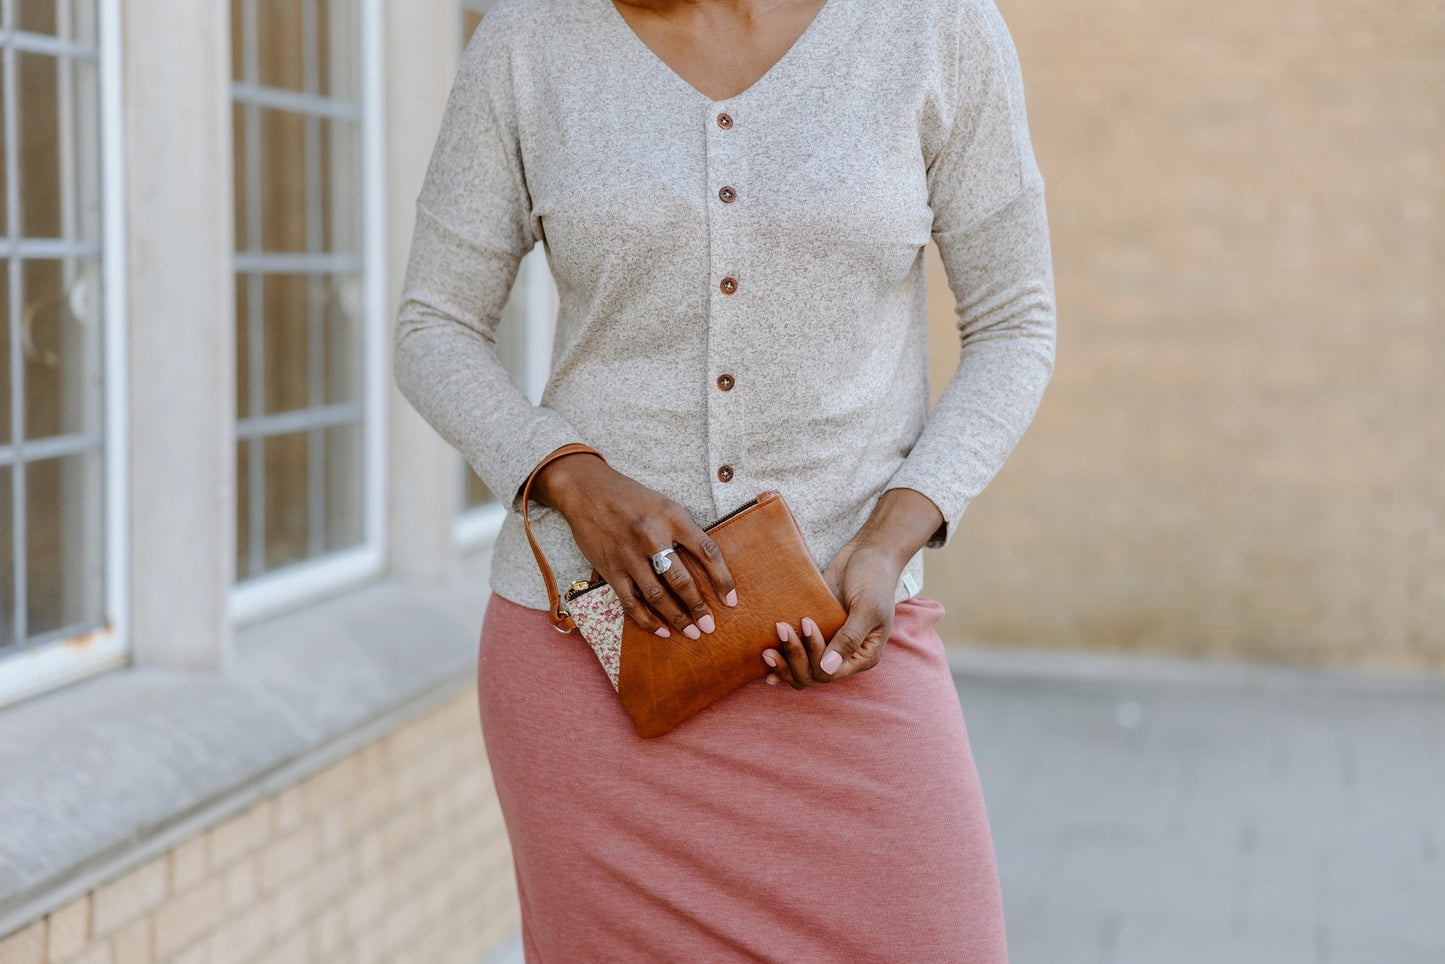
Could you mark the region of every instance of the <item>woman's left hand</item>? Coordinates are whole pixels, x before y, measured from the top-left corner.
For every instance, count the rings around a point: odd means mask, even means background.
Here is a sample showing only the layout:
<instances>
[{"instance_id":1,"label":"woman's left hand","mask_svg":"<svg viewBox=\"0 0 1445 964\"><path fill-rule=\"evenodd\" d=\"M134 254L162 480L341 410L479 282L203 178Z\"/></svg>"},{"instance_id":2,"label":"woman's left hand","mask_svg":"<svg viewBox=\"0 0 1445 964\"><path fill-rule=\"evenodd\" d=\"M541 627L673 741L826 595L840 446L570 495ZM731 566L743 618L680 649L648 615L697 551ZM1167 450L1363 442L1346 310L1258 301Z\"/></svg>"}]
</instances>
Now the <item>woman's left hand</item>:
<instances>
[{"instance_id":1,"label":"woman's left hand","mask_svg":"<svg viewBox=\"0 0 1445 964\"><path fill-rule=\"evenodd\" d=\"M768 683L786 682L798 691L814 683L831 682L873 668L881 658L893 625L895 592L905 565L942 523L942 515L930 499L911 489L893 489L884 493L864 528L839 550L823 571L824 580L847 611L847 620L831 640L825 640L813 620L805 615L801 619L801 636L792 624L778 622L779 646L765 651L762 657L772 670L766 676Z\"/></svg>"}]
</instances>

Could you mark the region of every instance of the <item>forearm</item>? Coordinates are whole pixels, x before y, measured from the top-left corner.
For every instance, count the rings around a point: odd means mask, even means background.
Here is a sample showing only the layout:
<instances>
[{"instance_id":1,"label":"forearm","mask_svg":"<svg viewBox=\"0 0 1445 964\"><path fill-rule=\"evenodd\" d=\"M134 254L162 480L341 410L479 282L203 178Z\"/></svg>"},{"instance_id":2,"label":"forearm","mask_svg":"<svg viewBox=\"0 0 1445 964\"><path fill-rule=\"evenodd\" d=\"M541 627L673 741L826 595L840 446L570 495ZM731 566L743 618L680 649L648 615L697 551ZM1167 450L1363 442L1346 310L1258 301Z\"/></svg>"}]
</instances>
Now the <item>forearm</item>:
<instances>
[{"instance_id":1,"label":"forearm","mask_svg":"<svg viewBox=\"0 0 1445 964\"><path fill-rule=\"evenodd\" d=\"M920 492L905 487L886 490L877 502L870 516L853 541L860 546L867 546L879 550L894 562L900 572L911 558L926 545L929 540L944 522L943 514L931 500Z\"/></svg>"},{"instance_id":2,"label":"forearm","mask_svg":"<svg viewBox=\"0 0 1445 964\"><path fill-rule=\"evenodd\" d=\"M393 373L399 389L420 415L449 443L460 452L489 488L508 504L541 458L565 444L584 441L560 413L534 404L517 387L486 337L414 302L403 306L403 323L393 359Z\"/></svg>"},{"instance_id":3,"label":"forearm","mask_svg":"<svg viewBox=\"0 0 1445 964\"><path fill-rule=\"evenodd\" d=\"M902 465L890 481L890 487L914 489L927 495L942 510L946 523L929 545L940 548L949 540L967 506L995 476L1033 418L1052 372L1055 347L1055 315L1050 252L1041 185L1025 191L987 220L939 237L940 248L956 298L960 349L958 365Z\"/></svg>"}]
</instances>

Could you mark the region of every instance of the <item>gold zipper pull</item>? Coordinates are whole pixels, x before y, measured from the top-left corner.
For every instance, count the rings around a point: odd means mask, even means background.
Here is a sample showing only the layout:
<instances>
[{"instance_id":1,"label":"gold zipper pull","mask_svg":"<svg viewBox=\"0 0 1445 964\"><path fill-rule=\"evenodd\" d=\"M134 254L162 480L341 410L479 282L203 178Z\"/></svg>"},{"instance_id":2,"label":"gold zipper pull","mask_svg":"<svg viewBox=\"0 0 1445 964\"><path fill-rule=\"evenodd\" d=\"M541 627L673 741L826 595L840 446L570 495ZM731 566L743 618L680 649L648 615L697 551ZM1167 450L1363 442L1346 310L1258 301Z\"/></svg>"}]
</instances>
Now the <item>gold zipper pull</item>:
<instances>
[{"instance_id":1,"label":"gold zipper pull","mask_svg":"<svg viewBox=\"0 0 1445 964\"><path fill-rule=\"evenodd\" d=\"M571 584L569 591L572 592L579 592L589 587L590 583L584 580L580 580Z\"/></svg>"}]
</instances>

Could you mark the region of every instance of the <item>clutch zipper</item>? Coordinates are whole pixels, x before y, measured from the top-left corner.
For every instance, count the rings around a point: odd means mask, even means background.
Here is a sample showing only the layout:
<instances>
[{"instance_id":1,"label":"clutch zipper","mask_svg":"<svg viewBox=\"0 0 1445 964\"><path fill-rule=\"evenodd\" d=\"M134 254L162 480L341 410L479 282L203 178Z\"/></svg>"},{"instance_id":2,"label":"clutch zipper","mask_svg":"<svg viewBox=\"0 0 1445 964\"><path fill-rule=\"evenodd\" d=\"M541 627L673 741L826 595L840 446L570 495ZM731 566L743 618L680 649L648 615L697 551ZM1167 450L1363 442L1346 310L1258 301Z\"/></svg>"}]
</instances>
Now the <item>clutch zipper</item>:
<instances>
[{"instance_id":1,"label":"clutch zipper","mask_svg":"<svg viewBox=\"0 0 1445 964\"><path fill-rule=\"evenodd\" d=\"M606 584L606 580L600 577L594 581L582 580L572 583L564 595L564 599L569 602L583 594ZM758 504L759 499L753 498L718 518L701 527L702 531L707 532Z\"/></svg>"}]
</instances>

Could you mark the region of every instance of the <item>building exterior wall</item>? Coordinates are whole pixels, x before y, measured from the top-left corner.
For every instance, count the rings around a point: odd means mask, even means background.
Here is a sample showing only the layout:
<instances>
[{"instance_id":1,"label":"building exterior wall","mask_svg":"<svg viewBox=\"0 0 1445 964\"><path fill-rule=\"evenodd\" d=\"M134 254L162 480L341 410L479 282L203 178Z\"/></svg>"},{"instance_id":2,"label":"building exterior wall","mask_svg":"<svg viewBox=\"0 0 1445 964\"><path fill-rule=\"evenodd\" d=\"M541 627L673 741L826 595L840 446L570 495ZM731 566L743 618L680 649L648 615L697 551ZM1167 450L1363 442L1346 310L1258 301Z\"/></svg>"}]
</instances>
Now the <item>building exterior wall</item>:
<instances>
[{"instance_id":1,"label":"building exterior wall","mask_svg":"<svg viewBox=\"0 0 1445 964\"><path fill-rule=\"evenodd\" d=\"M946 639L1307 661L1445 669L1445 402L1444 180L1445 19L1428 3L1368 4L1354 0L1138 4L1109 0L1078 8L1032 0L1000 0L1023 62L1034 141L1049 187L1060 313L1058 367L1034 425L945 552L930 553L927 590L949 608L940 630ZM0 964L288 961L478 962L517 930L517 906L509 856L470 691L81 896L0 935ZM130 379L131 569L135 576L131 672L232 672L233 509L231 271L227 4L132 0L123 7L130 37L170 37L165 57L127 58ZM411 211L465 28L458 0L385 0L387 276L394 292L409 244ZM387 386L386 570L374 577L451 591L475 604L486 577L478 557L459 548L452 525L464 499L461 462ZM957 349L941 262L929 259L935 389L951 373ZM205 135L171 145L177 130Z\"/></svg>"},{"instance_id":2,"label":"building exterior wall","mask_svg":"<svg viewBox=\"0 0 1445 964\"><path fill-rule=\"evenodd\" d=\"M107 168L111 195L124 198L123 386L128 418L115 442L127 448L131 493L115 501L128 526L122 570L129 580L129 666L0 708L0 792L0 811L10 832L0 840L0 964L307 961L480 962L515 936L519 919L510 855L482 742L471 673L456 656L472 653L485 592L488 534L484 518L464 545L454 531L465 508L463 462L395 393L386 359L367 355L367 364L383 373L380 477L367 480L387 492L382 565L263 613L238 614L236 579L236 335L232 49L243 4L229 0L98 0L119 57L102 90L121 99L124 117ZM351 6L379 39L365 76L380 86L383 151L366 186L370 213L386 215L380 255L367 261L391 305L405 265L415 201L468 23L463 0L356 0ZM165 735L165 709L139 700L128 711L135 742L114 753L115 732L89 715L141 677L223 695ZM336 639L391 633L385 648L423 661L441 652L448 661L402 679L379 680L387 663L334 665L349 655ZM386 630L350 596L385 593L390 585L426 601ZM300 686L320 709L307 717L274 702L276 728L236 715L238 708ZM463 694L415 716L439 682L444 672ZM93 733L74 741L46 721L89 720ZM465 638L429 647L406 635L452 632L460 621ZM81 774L88 753L129 762ZM343 743L342 758L317 772L309 763ZM206 741L219 738L226 751L186 755ZM144 820L131 816L139 802L160 801ZM43 98L26 116L59 111ZM262 31L262 49L288 38ZM283 646L286 659L263 654ZM268 194L267 211L284 203Z\"/></svg>"},{"instance_id":3,"label":"building exterior wall","mask_svg":"<svg viewBox=\"0 0 1445 964\"><path fill-rule=\"evenodd\" d=\"M510 853L482 747L474 692L468 692L378 741L252 807L0 941L0 964L241 964L245 962L385 962L389 964L477 964L516 931L518 920Z\"/></svg>"},{"instance_id":4,"label":"building exterior wall","mask_svg":"<svg viewBox=\"0 0 1445 964\"><path fill-rule=\"evenodd\" d=\"M1445 21L1438 4L1311 0L1135 3L1116 0L1073 6L1034 0L999 0L1020 52L1036 153L1047 181L1059 306L1058 367L1035 422L995 482L966 514L955 543L930 557L927 589L949 607L941 630L949 639L1275 659L1300 662L1445 669L1445 273L1445 58ZM956 356L941 268L935 257L931 299L937 380L945 379Z\"/></svg>"}]
</instances>

